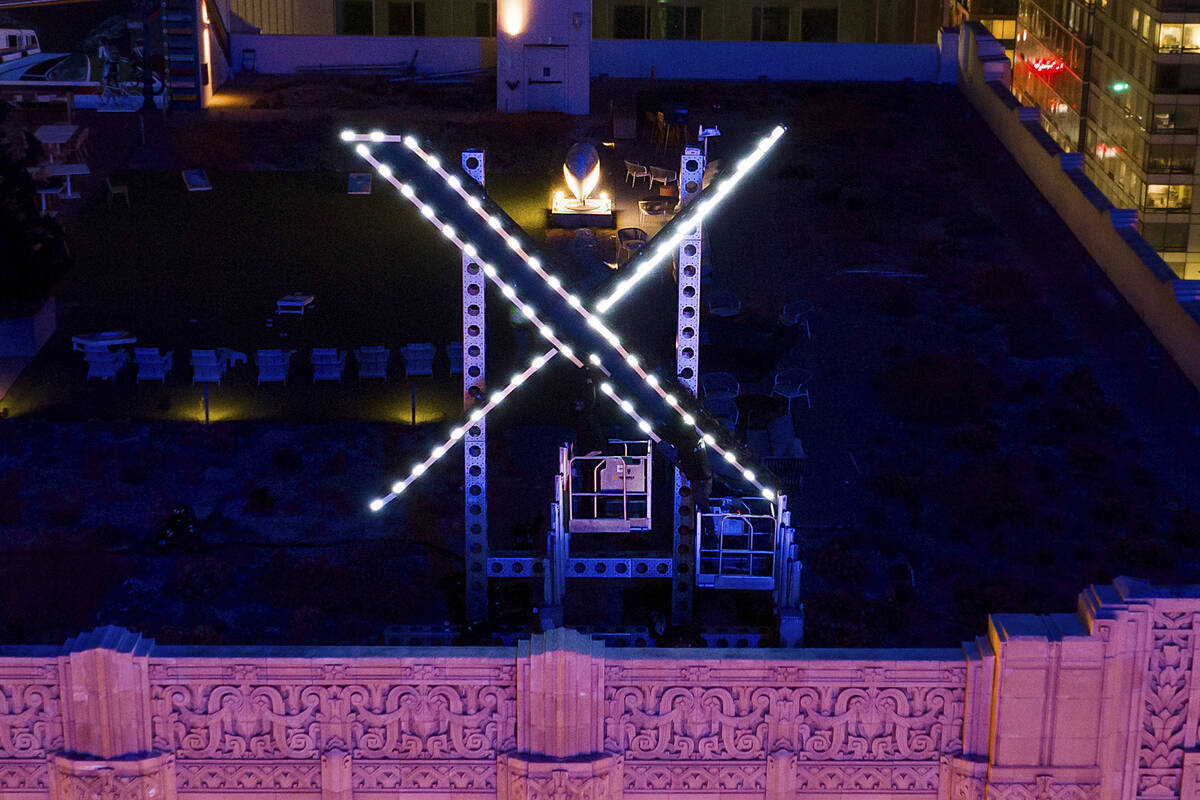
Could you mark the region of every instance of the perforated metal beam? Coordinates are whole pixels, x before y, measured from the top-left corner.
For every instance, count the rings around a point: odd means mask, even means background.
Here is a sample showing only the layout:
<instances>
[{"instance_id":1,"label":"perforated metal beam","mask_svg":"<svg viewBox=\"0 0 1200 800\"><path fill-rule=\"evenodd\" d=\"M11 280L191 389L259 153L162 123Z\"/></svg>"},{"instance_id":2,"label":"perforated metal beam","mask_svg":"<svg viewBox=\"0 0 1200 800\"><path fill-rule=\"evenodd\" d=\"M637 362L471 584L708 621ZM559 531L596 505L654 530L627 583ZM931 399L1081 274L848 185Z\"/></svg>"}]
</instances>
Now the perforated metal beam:
<instances>
[{"instance_id":1,"label":"perforated metal beam","mask_svg":"<svg viewBox=\"0 0 1200 800\"><path fill-rule=\"evenodd\" d=\"M467 619L471 622L483 620L488 616L487 568L488 550L487 501L486 422L485 418L472 423L464 435L464 553ZM469 412L483 401L486 377L486 304L485 277L476 260L462 254L462 299L463 389L464 411ZM482 187L485 181L485 161L483 151L464 151L461 155L461 164L464 172Z\"/></svg>"},{"instance_id":2,"label":"perforated metal beam","mask_svg":"<svg viewBox=\"0 0 1200 800\"><path fill-rule=\"evenodd\" d=\"M671 578L674 561L668 556L617 556L595 557L581 556L567 560L565 578L609 578L613 579L630 578ZM490 578L522 578L539 577L543 575L544 567L540 559L523 556L494 556L487 559L487 571Z\"/></svg>"},{"instance_id":3,"label":"perforated metal beam","mask_svg":"<svg viewBox=\"0 0 1200 800\"><path fill-rule=\"evenodd\" d=\"M695 231L681 240L678 249L676 361L677 380L693 394L697 393L699 370L701 267L702 257L702 226L698 226ZM676 468L674 478L672 593L671 616L673 624L683 624L692 620L695 571L694 555L696 542L695 522L696 512L689 484L682 471ZM706 160L700 148L688 146L682 154L678 182L682 206L688 205L701 191Z\"/></svg>"}]
</instances>

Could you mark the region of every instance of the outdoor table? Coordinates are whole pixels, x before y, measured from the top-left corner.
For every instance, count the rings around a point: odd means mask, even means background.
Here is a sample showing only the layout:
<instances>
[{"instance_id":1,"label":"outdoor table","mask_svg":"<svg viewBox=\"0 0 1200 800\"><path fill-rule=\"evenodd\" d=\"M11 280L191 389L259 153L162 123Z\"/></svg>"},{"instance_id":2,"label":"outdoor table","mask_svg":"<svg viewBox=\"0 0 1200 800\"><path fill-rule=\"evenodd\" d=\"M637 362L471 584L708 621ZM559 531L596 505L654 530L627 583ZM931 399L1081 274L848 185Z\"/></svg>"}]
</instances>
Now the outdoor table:
<instances>
[{"instance_id":1,"label":"outdoor table","mask_svg":"<svg viewBox=\"0 0 1200 800\"><path fill-rule=\"evenodd\" d=\"M108 331L89 334L83 334L72 337L73 350L80 351L107 351L108 346L132 344L137 343L137 338L127 331Z\"/></svg>"},{"instance_id":2,"label":"outdoor table","mask_svg":"<svg viewBox=\"0 0 1200 800\"><path fill-rule=\"evenodd\" d=\"M54 162L54 156L60 153L61 147L72 139L78 130L78 126L67 124L48 124L38 127L34 134L38 141L50 148L50 162Z\"/></svg>"},{"instance_id":3,"label":"outdoor table","mask_svg":"<svg viewBox=\"0 0 1200 800\"><path fill-rule=\"evenodd\" d=\"M60 164L51 163L44 166L45 174L50 177L65 177L66 182L64 198L69 199L78 199L80 195L73 193L71 186L71 177L74 175L86 175L91 174L87 164L82 163Z\"/></svg>"},{"instance_id":4,"label":"outdoor table","mask_svg":"<svg viewBox=\"0 0 1200 800\"><path fill-rule=\"evenodd\" d=\"M315 298L311 295L291 294L282 298L277 301L277 314L296 314L303 315L306 307L313 303Z\"/></svg>"}]
</instances>

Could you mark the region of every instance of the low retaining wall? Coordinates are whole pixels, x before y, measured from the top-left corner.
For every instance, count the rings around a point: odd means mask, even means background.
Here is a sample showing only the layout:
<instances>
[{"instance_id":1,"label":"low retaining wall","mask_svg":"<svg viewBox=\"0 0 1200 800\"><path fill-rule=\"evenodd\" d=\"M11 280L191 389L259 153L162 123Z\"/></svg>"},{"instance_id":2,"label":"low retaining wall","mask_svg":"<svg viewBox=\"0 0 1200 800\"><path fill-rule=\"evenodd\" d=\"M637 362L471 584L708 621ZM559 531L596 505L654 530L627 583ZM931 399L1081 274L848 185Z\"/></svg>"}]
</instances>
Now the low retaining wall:
<instances>
[{"instance_id":1,"label":"low retaining wall","mask_svg":"<svg viewBox=\"0 0 1200 800\"><path fill-rule=\"evenodd\" d=\"M616 78L648 78L652 71L657 78L703 80L754 80L762 76L772 80L803 81L933 81L937 79L939 53L937 45L911 45L793 42L677 41L670 40L592 40L590 71L593 77L603 74Z\"/></svg>"},{"instance_id":2,"label":"low retaining wall","mask_svg":"<svg viewBox=\"0 0 1200 800\"><path fill-rule=\"evenodd\" d=\"M230 36L234 71L242 69L244 51L255 50L255 71L262 73L292 73L302 69L373 65L401 65L417 54L416 70L419 75L473 70L494 67L496 62L495 39L463 37L326 36L322 35L279 35L234 33Z\"/></svg>"},{"instance_id":3,"label":"low retaining wall","mask_svg":"<svg viewBox=\"0 0 1200 800\"><path fill-rule=\"evenodd\" d=\"M1198 281L1182 281L1137 232L1137 211L1115 208L1082 172L1082 153L1064 153L1042 128L1037 107L1022 107L1007 88L1007 59L993 55L998 45L980 26L968 24L961 27L956 44L959 55L959 87L1053 208L1195 386L1200 389L1200 338ZM949 49L951 38L944 34L943 39Z\"/></svg>"},{"instance_id":4,"label":"low retaining wall","mask_svg":"<svg viewBox=\"0 0 1200 800\"><path fill-rule=\"evenodd\" d=\"M101 628L56 647L0 647L0 798L19 800L168 800L238 796L258 800L359 800L461 798L512 800L611 800L668 797L678 800L1119 800L1197 800L1199 684L1196 674L1200 587L1156 587L1129 578L1082 592L1076 614L992 616L986 637L946 650L827 650L611 649L577 632L558 628L509 647L345 648L257 647L163 647L120 628Z\"/></svg>"}]
</instances>

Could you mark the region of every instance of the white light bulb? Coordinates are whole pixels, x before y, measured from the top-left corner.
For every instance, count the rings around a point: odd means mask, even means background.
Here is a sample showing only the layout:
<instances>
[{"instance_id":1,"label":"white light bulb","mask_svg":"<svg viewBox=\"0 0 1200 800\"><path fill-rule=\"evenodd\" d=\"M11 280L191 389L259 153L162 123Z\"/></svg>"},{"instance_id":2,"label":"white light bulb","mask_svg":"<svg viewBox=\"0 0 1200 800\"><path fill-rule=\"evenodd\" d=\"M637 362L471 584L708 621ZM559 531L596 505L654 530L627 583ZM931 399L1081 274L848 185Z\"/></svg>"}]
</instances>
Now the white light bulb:
<instances>
[{"instance_id":1,"label":"white light bulb","mask_svg":"<svg viewBox=\"0 0 1200 800\"><path fill-rule=\"evenodd\" d=\"M384 500L376 498L370 502L369 509L373 512L377 512L382 509L384 505Z\"/></svg>"},{"instance_id":2,"label":"white light bulb","mask_svg":"<svg viewBox=\"0 0 1200 800\"><path fill-rule=\"evenodd\" d=\"M695 420L693 416L687 413L682 414L682 419L685 425L691 426L695 424Z\"/></svg>"},{"instance_id":3,"label":"white light bulb","mask_svg":"<svg viewBox=\"0 0 1200 800\"><path fill-rule=\"evenodd\" d=\"M436 171L440 166L440 162L437 157L433 155L429 155L426 159L427 165L432 169Z\"/></svg>"},{"instance_id":4,"label":"white light bulb","mask_svg":"<svg viewBox=\"0 0 1200 800\"><path fill-rule=\"evenodd\" d=\"M510 236L507 240L507 244L510 249L515 251L520 248L520 244L519 240L515 237Z\"/></svg>"},{"instance_id":5,"label":"white light bulb","mask_svg":"<svg viewBox=\"0 0 1200 800\"><path fill-rule=\"evenodd\" d=\"M775 501L775 493L768 488L764 488L761 493L763 497L769 501Z\"/></svg>"},{"instance_id":6,"label":"white light bulb","mask_svg":"<svg viewBox=\"0 0 1200 800\"><path fill-rule=\"evenodd\" d=\"M455 427L451 432L450 436L452 440L456 441L462 438L465 432L463 428L459 427Z\"/></svg>"},{"instance_id":7,"label":"white light bulb","mask_svg":"<svg viewBox=\"0 0 1200 800\"><path fill-rule=\"evenodd\" d=\"M469 258L475 258L477 254L476 248L472 244L468 243L464 245L463 250L464 254Z\"/></svg>"},{"instance_id":8,"label":"white light bulb","mask_svg":"<svg viewBox=\"0 0 1200 800\"><path fill-rule=\"evenodd\" d=\"M502 293L505 298L512 300L515 298L515 292L512 287L506 284L502 289Z\"/></svg>"},{"instance_id":9,"label":"white light bulb","mask_svg":"<svg viewBox=\"0 0 1200 800\"><path fill-rule=\"evenodd\" d=\"M493 265L489 264L485 264L483 267L483 271L488 278L493 279L496 277L497 273Z\"/></svg>"},{"instance_id":10,"label":"white light bulb","mask_svg":"<svg viewBox=\"0 0 1200 800\"><path fill-rule=\"evenodd\" d=\"M589 355L589 361L594 365L598 366L602 363L600 358L597 354L593 353Z\"/></svg>"},{"instance_id":11,"label":"white light bulb","mask_svg":"<svg viewBox=\"0 0 1200 800\"><path fill-rule=\"evenodd\" d=\"M421 207L421 211L422 215L430 219L434 218L435 210L430 206L426 205Z\"/></svg>"},{"instance_id":12,"label":"white light bulb","mask_svg":"<svg viewBox=\"0 0 1200 800\"><path fill-rule=\"evenodd\" d=\"M652 388L658 388L659 382L656 376L652 374L648 374L645 378L645 382Z\"/></svg>"},{"instance_id":13,"label":"white light bulb","mask_svg":"<svg viewBox=\"0 0 1200 800\"><path fill-rule=\"evenodd\" d=\"M468 197L467 203L470 208L477 211L481 208L482 203L478 198L472 195L473 196Z\"/></svg>"},{"instance_id":14,"label":"white light bulb","mask_svg":"<svg viewBox=\"0 0 1200 800\"><path fill-rule=\"evenodd\" d=\"M553 290L558 291L561 287L561 283L560 279L556 276L550 275L546 280L548 286Z\"/></svg>"},{"instance_id":15,"label":"white light bulb","mask_svg":"<svg viewBox=\"0 0 1200 800\"><path fill-rule=\"evenodd\" d=\"M402 493L406 487L406 483L402 481L398 481L392 485L391 489L392 493L397 495Z\"/></svg>"},{"instance_id":16,"label":"white light bulb","mask_svg":"<svg viewBox=\"0 0 1200 800\"><path fill-rule=\"evenodd\" d=\"M727 450L723 455L724 459L731 464L736 462L736 456L732 450Z\"/></svg>"},{"instance_id":17,"label":"white light bulb","mask_svg":"<svg viewBox=\"0 0 1200 800\"><path fill-rule=\"evenodd\" d=\"M413 150L417 149L418 145L417 139L410 135L403 138L403 142L408 149Z\"/></svg>"},{"instance_id":18,"label":"white light bulb","mask_svg":"<svg viewBox=\"0 0 1200 800\"><path fill-rule=\"evenodd\" d=\"M442 233L445 238L450 239L454 237L456 232L454 228L450 225L445 225L442 229Z\"/></svg>"},{"instance_id":19,"label":"white light bulb","mask_svg":"<svg viewBox=\"0 0 1200 800\"><path fill-rule=\"evenodd\" d=\"M461 188L461 182L457 176L451 175L446 179L446 184L456 191Z\"/></svg>"},{"instance_id":20,"label":"white light bulb","mask_svg":"<svg viewBox=\"0 0 1200 800\"><path fill-rule=\"evenodd\" d=\"M501 222L497 216L491 215L487 221L489 226L495 230L499 230L501 227Z\"/></svg>"},{"instance_id":21,"label":"white light bulb","mask_svg":"<svg viewBox=\"0 0 1200 800\"><path fill-rule=\"evenodd\" d=\"M635 355L631 354L626 358L627 364L632 368L636 369L639 365L639 360Z\"/></svg>"},{"instance_id":22,"label":"white light bulb","mask_svg":"<svg viewBox=\"0 0 1200 800\"><path fill-rule=\"evenodd\" d=\"M432 450L431 454L434 459L440 459L446 452L443 446L439 445Z\"/></svg>"},{"instance_id":23,"label":"white light bulb","mask_svg":"<svg viewBox=\"0 0 1200 800\"><path fill-rule=\"evenodd\" d=\"M702 438L703 441L706 446L713 446L715 443L715 438L710 434L704 434Z\"/></svg>"},{"instance_id":24,"label":"white light bulb","mask_svg":"<svg viewBox=\"0 0 1200 800\"><path fill-rule=\"evenodd\" d=\"M632 404L627 400L623 400L620 404L621 409L628 414L632 414L633 410Z\"/></svg>"},{"instance_id":25,"label":"white light bulb","mask_svg":"<svg viewBox=\"0 0 1200 800\"><path fill-rule=\"evenodd\" d=\"M353 130L349 129L344 129L340 135L342 141L348 142L354 140L356 134Z\"/></svg>"},{"instance_id":26,"label":"white light bulb","mask_svg":"<svg viewBox=\"0 0 1200 800\"><path fill-rule=\"evenodd\" d=\"M650 424L644 419L639 421L638 425L639 429L646 433L650 433L651 429Z\"/></svg>"},{"instance_id":27,"label":"white light bulb","mask_svg":"<svg viewBox=\"0 0 1200 800\"><path fill-rule=\"evenodd\" d=\"M522 374L518 373L513 376L510 382L513 386L520 386L524 381L526 377Z\"/></svg>"},{"instance_id":28,"label":"white light bulb","mask_svg":"<svg viewBox=\"0 0 1200 800\"><path fill-rule=\"evenodd\" d=\"M573 349L565 344L559 347L559 352L565 357L569 359L573 358Z\"/></svg>"},{"instance_id":29,"label":"white light bulb","mask_svg":"<svg viewBox=\"0 0 1200 800\"><path fill-rule=\"evenodd\" d=\"M521 313L528 319L533 319L536 315L535 310L531 307L527 305L523 305L521 308Z\"/></svg>"},{"instance_id":30,"label":"white light bulb","mask_svg":"<svg viewBox=\"0 0 1200 800\"><path fill-rule=\"evenodd\" d=\"M748 482L753 483L755 479L755 473L748 469L743 471L743 478Z\"/></svg>"},{"instance_id":31,"label":"white light bulb","mask_svg":"<svg viewBox=\"0 0 1200 800\"><path fill-rule=\"evenodd\" d=\"M414 197L415 193L411 186L407 183L401 184L400 190L403 196L408 199L412 199Z\"/></svg>"},{"instance_id":32,"label":"white light bulb","mask_svg":"<svg viewBox=\"0 0 1200 800\"><path fill-rule=\"evenodd\" d=\"M367 157L370 153L369 148L364 144L360 144L355 148L355 152L361 157Z\"/></svg>"},{"instance_id":33,"label":"white light bulb","mask_svg":"<svg viewBox=\"0 0 1200 800\"><path fill-rule=\"evenodd\" d=\"M469 419L472 421L478 421L484 417L484 412L480 409L475 409L470 415Z\"/></svg>"},{"instance_id":34,"label":"white light bulb","mask_svg":"<svg viewBox=\"0 0 1200 800\"><path fill-rule=\"evenodd\" d=\"M672 394L668 394L664 397L664 401L673 408L677 406L678 402L677 398Z\"/></svg>"},{"instance_id":35,"label":"white light bulb","mask_svg":"<svg viewBox=\"0 0 1200 800\"><path fill-rule=\"evenodd\" d=\"M567 296L567 300L568 304L577 309L581 308L581 301L576 295L572 294Z\"/></svg>"},{"instance_id":36,"label":"white light bulb","mask_svg":"<svg viewBox=\"0 0 1200 800\"><path fill-rule=\"evenodd\" d=\"M526 262L530 268L537 270L541 269L541 264L540 260L536 257L530 256L526 261Z\"/></svg>"},{"instance_id":37,"label":"white light bulb","mask_svg":"<svg viewBox=\"0 0 1200 800\"><path fill-rule=\"evenodd\" d=\"M390 166L382 163L378 165L377 170L382 177L386 178L391 177L392 173Z\"/></svg>"},{"instance_id":38,"label":"white light bulb","mask_svg":"<svg viewBox=\"0 0 1200 800\"><path fill-rule=\"evenodd\" d=\"M535 358L531 363L531 369L535 371L540 369L546 362L546 357L543 355Z\"/></svg>"},{"instance_id":39,"label":"white light bulb","mask_svg":"<svg viewBox=\"0 0 1200 800\"><path fill-rule=\"evenodd\" d=\"M600 387L602 392L606 395L611 395L613 391L612 385L607 382L603 382Z\"/></svg>"},{"instance_id":40,"label":"white light bulb","mask_svg":"<svg viewBox=\"0 0 1200 800\"><path fill-rule=\"evenodd\" d=\"M544 338L549 339L553 338L553 330L547 326L543 326L539 328L539 332Z\"/></svg>"},{"instance_id":41,"label":"white light bulb","mask_svg":"<svg viewBox=\"0 0 1200 800\"><path fill-rule=\"evenodd\" d=\"M411 473L413 477L418 477L424 473L426 469L425 465L422 463L418 463L412 467Z\"/></svg>"},{"instance_id":42,"label":"white light bulb","mask_svg":"<svg viewBox=\"0 0 1200 800\"><path fill-rule=\"evenodd\" d=\"M491 395L490 400L492 404L499 404L503 400L504 396L501 392L497 391Z\"/></svg>"},{"instance_id":43,"label":"white light bulb","mask_svg":"<svg viewBox=\"0 0 1200 800\"><path fill-rule=\"evenodd\" d=\"M370 132L369 137L372 142L382 142L384 139L384 135L382 131L378 130L374 130Z\"/></svg>"},{"instance_id":44,"label":"white light bulb","mask_svg":"<svg viewBox=\"0 0 1200 800\"><path fill-rule=\"evenodd\" d=\"M598 331L602 331L604 327L598 316L589 315L587 318L587 325L592 328Z\"/></svg>"}]
</instances>

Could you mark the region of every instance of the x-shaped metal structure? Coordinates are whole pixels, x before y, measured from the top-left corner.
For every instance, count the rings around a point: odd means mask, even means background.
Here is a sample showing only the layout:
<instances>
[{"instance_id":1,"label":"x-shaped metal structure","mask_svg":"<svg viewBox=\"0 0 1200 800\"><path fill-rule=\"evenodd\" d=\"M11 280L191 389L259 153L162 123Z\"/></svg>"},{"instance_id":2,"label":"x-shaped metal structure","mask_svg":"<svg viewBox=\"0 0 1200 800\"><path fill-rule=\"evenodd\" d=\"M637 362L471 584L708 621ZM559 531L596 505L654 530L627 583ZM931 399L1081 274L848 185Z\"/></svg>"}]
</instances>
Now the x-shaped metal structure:
<instances>
[{"instance_id":1,"label":"x-shaped metal structure","mask_svg":"<svg viewBox=\"0 0 1200 800\"><path fill-rule=\"evenodd\" d=\"M547 340L549 348L497 391L476 394L474 408L424 460L414 465L407 476L392 484L388 493L370 502L370 510L377 512L399 496L460 441L478 434L486 415L559 354L580 368L586 362L606 377L600 388L654 442L666 442L682 453L700 446L717 456L768 502L779 499L774 479L724 425L709 415L694 396L698 376L691 366L658 374L605 323L604 315L679 250L679 265L699 284L699 231L702 223L763 158L785 132L782 126L774 128L751 152L703 192L697 174L679 182L685 206L625 268L612 287L590 310L550 272L518 226L481 191L482 170L448 170L439 158L410 136L342 131L342 141L357 144L355 152L414 205L463 254L464 275L483 273ZM698 347L698 313L694 304L687 307L691 321L680 311L677 353L691 353L693 365Z\"/></svg>"}]
</instances>

